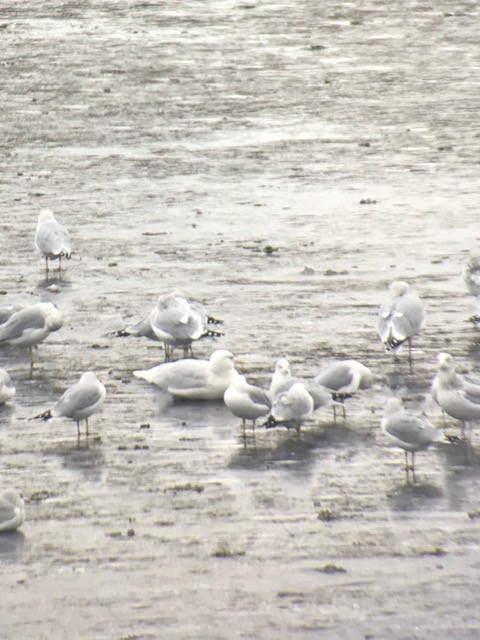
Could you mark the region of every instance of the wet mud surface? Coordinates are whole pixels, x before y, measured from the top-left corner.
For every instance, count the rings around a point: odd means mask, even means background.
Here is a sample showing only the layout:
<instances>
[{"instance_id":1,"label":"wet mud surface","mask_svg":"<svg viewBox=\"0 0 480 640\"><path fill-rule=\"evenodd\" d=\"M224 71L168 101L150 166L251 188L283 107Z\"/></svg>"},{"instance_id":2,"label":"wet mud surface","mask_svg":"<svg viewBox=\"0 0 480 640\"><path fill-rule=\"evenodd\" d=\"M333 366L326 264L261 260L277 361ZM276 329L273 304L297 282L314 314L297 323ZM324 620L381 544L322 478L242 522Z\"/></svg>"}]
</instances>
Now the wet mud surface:
<instances>
[{"instance_id":1,"label":"wet mud surface","mask_svg":"<svg viewBox=\"0 0 480 640\"><path fill-rule=\"evenodd\" d=\"M479 334L466 321L472 307L461 278L462 265L479 243L478 11L476 3L374 2L125 2L0 2L2 77L0 243L2 303L51 300L64 311L64 326L37 348L34 377L30 380L27 351L2 349L0 364L10 370L18 395L0 414L0 483L17 487L26 497L28 519L17 534L0 537L1 638L101 638L189 638L472 639L479 637L480 463L475 451L467 460L461 446L440 446L418 455L418 485L405 486L403 452L390 448L378 428L386 399L396 392L439 424L442 416L428 394L438 351L450 351L462 371L479 370ZM161 293L176 289L201 301L224 322L225 337L194 345L197 357L208 357L214 348L230 348L247 379L268 388L277 357L288 356L296 375L314 375L326 360L354 357L373 369L374 385L348 402L346 422L333 424L331 414L319 414L304 427L300 438L283 430L257 430L256 437L243 440L240 424L221 403L171 403L131 372L163 362L163 348L144 339L116 338L111 333L141 318ZM414 372L410 374L404 353L394 362L375 335L376 314L391 280L407 279L426 303L426 328L414 344ZM95 370L108 389L104 410L91 418L91 437L77 444L75 424L59 419L47 423L32 421L87 369ZM48 280L33 241L39 209L48 206L71 231L74 254L61 276L52 272Z\"/></svg>"}]
</instances>

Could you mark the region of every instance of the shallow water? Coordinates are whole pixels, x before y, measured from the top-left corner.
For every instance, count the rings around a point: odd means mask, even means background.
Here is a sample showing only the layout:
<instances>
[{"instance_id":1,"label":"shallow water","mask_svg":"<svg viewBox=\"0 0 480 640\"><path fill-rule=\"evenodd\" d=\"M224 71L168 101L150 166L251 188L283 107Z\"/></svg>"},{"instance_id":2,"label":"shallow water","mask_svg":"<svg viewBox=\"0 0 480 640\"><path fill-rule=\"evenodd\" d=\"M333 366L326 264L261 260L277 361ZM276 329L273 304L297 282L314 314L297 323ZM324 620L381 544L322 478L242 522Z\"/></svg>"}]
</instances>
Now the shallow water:
<instances>
[{"instance_id":1,"label":"shallow water","mask_svg":"<svg viewBox=\"0 0 480 640\"><path fill-rule=\"evenodd\" d=\"M404 485L403 452L390 448L378 429L386 397L397 392L439 424L440 413L428 394L437 352L448 349L463 370L479 370L479 335L466 321L472 305L461 278L462 263L478 247L478 67L478 8L475 3L369 2L179 2L171 4L136 1L1 3L2 76L0 261L4 302L51 300L64 311L64 326L38 347L34 378L30 381L27 352L3 349L0 364L10 371L18 390L14 403L0 410L0 482L16 486L26 497L28 519L18 534L0 537L2 637L9 638L353 638L478 638L479 459L454 446L442 446L417 455L418 487ZM196 356L207 357L215 347L231 349L247 379L267 387L278 356L288 356L295 375L312 376L327 359L353 356L373 369L374 386L348 402L346 423L333 424L330 413L319 413L297 437L282 430L261 430L244 442L239 421L220 403L171 404L131 372L163 361L162 347L142 339L113 337L110 333L141 318L161 293L176 289L201 300L223 321L224 338L195 345ZM410 375L404 353L397 362L384 352L375 332L377 310L392 279L408 279L425 302L428 323L414 346L414 372ZM103 412L91 418L92 437L77 444L74 423L32 421L87 369L95 370L108 389ZM39 210L49 206L71 231L75 253L61 275L51 271L48 280L33 240Z\"/></svg>"}]
</instances>

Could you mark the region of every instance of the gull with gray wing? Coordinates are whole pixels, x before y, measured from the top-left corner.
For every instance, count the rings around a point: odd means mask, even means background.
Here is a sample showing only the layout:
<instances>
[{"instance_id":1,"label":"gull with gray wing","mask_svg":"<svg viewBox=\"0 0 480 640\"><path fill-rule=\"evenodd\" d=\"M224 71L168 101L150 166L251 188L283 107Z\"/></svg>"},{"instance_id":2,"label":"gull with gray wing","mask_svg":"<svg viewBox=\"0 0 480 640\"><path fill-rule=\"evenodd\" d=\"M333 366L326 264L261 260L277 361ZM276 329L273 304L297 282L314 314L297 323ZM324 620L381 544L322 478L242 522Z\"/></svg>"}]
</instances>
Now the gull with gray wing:
<instances>
[{"instance_id":1,"label":"gull with gray wing","mask_svg":"<svg viewBox=\"0 0 480 640\"><path fill-rule=\"evenodd\" d=\"M244 376L235 371L231 378L230 384L226 390L224 396L224 400L225 404L234 415L242 418L243 429L245 433L246 420L253 420L253 429L255 429L256 419L268 414L271 408L272 404L268 393L261 388L255 385L249 384Z\"/></svg>"},{"instance_id":2,"label":"gull with gray wing","mask_svg":"<svg viewBox=\"0 0 480 640\"><path fill-rule=\"evenodd\" d=\"M71 248L70 235L67 229L57 221L52 211L48 209L44 209L40 211L36 232L35 240L38 250L44 255L46 262L46 271L48 275L49 268L48 261L59 259L59 271L61 268L61 262L62 256L70 260L71 254Z\"/></svg>"},{"instance_id":3,"label":"gull with gray wing","mask_svg":"<svg viewBox=\"0 0 480 640\"><path fill-rule=\"evenodd\" d=\"M38 303L32 306L22 308L11 315L9 319L0 327L0 345L5 344L16 346L24 346L29 348L30 358L30 373L33 373L33 347L44 341L51 333L61 328L62 324L62 314L58 308L50 302Z\"/></svg>"},{"instance_id":4,"label":"gull with gray wing","mask_svg":"<svg viewBox=\"0 0 480 640\"><path fill-rule=\"evenodd\" d=\"M82 374L79 382L68 388L57 403L49 410L34 417L45 420L58 417L65 417L74 420L77 426L77 435L80 439L80 421L85 419L86 429L86 435L89 436L89 429L88 418L92 415L100 410L104 402L106 395L106 389L102 382L100 382L94 372L89 371Z\"/></svg>"},{"instance_id":5,"label":"gull with gray wing","mask_svg":"<svg viewBox=\"0 0 480 640\"><path fill-rule=\"evenodd\" d=\"M424 314L423 305L419 297L410 290L409 284L403 281L395 281L390 286L391 299L381 306L379 311L377 331L387 351L398 352L404 343L408 343L410 371L412 369L412 337L420 333L424 324Z\"/></svg>"},{"instance_id":6,"label":"gull with gray wing","mask_svg":"<svg viewBox=\"0 0 480 640\"><path fill-rule=\"evenodd\" d=\"M428 421L403 407L402 401L398 398L390 398L387 402L384 416L381 423L381 428L383 432L394 445L403 449L405 453L405 468L407 485L410 480L409 472L411 472L413 484L416 482L415 471L415 452L427 449L431 445L437 442L445 441L443 432L433 427ZM412 460L407 459L409 453Z\"/></svg>"}]
</instances>

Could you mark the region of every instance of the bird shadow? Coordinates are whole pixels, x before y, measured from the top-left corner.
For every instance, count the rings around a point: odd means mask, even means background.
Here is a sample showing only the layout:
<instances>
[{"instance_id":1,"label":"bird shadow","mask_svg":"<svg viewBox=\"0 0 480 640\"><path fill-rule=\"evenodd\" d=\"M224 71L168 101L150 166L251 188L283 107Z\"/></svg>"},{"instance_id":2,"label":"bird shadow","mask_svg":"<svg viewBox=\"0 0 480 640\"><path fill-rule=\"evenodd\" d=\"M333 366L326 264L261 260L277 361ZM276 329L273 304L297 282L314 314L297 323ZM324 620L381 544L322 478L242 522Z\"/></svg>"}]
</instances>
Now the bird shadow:
<instances>
[{"instance_id":1,"label":"bird shadow","mask_svg":"<svg viewBox=\"0 0 480 640\"><path fill-rule=\"evenodd\" d=\"M102 480L105 470L105 457L101 440L98 436L90 436L89 438L83 437L75 442L69 441L59 442L53 447L48 448L43 451L44 454L56 457L60 461L62 468L75 473L80 474L89 481L98 482Z\"/></svg>"},{"instance_id":2,"label":"bird shadow","mask_svg":"<svg viewBox=\"0 0 480 640\"><path fill-rule=\"evenodd\" d=\"M66 274L63 269L60 271L56 268L54 269L49 269L48 275L45 271L43 277L43 278L38 281L36 285L36 290L42 291L53 285L56 285L63 288L71 286L71 282Z\"/></svg>"},{"instance_id":3,"label":"bird shadow","mask_svg":"<svg viewBox=\"0 0 480 640\"><path fill-rule=\"evenodd\" d=\"M14 531L0 533L0 564L3 562L15 562L21 559L25 550L25 536L23 532L16 530Z\"/></svg>"},{"instance_id":4,"label":"bird shadow","mask_svg":"<svg viewBox=\"0 0 480 640\"><path fill-rule=\"evenodd\" d=\"M174 400L169 393L161 393L156 397L155 416L172 418L189 427L202 427L209 426L214 428L223 427L231 423L232 415L222 401L186 401Z\"/></svg>"},{"instance_id":5,"label":"bird shadow","mask_svg":"<svg viewBox=\"0 0 480 640\"><path fill-rule=\"evenodd\" d=\"M319 461L332 455L352 456L363 447L366 440L372 440L371 436L356 432L343 425L335 424L331 422L321 422L314 427L302 429L298 435L295 430L279 431L282 427L277 428L275 433L267 433L261 428L257 429L254 436L247 432L247 438L243 438L243 433L239 432L237 439L240 445L230 459L227 466L231 469L265 470L274 467L280 467L289 470L298 475L307 475Z\"/></svg>"},{"instance_id":6,"label":"bird shadow","mask_svg":"<svg viewBox=\"0 0 480 640\"><path fill-rule=\"evenodd\" d=\"M444 495L442 488L428 483L424 483L420 481L413 484L405 484L398 486L387 495L387 501L390 509L395 512L431 511L435 503L442 499Z\"/></svg>"}]
</instances>

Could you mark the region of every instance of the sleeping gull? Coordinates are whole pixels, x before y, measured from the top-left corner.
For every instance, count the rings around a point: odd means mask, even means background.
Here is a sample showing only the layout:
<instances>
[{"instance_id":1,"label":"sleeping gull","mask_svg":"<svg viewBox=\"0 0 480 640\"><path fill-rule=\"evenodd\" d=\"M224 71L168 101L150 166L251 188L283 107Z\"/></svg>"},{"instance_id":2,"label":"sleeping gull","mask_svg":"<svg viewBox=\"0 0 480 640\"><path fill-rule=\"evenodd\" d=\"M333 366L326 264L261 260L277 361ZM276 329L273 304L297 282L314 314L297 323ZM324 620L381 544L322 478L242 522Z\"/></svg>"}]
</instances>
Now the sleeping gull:
<instances>
[{"instance_id":1,"label":"sleeping gull","mask_svg":"<svg viewBox=\"0 0 480 640\"><path fill-rule=\"evenodd\" d=\"M180 399L203 400L222 400L235 371L233 354L225 350L216 350L211 355L209 360L184 359L159 365L148 370L138 370L133 372L136 377L145 380L158 386L169 393L175 398Z\"/></svg>"},{"instance_id":2,"label":"sleeping gull","mask_svg":"<svg viewBox=\"0 0 480 640\"><path fill-rule=\"evenodd\" d=\"M0 493L0 532L14 531L25 521L25 509L23 497L14 489L8 489Z\"/></svg>"},{"instance_id":3,"label":"sleeping gull","mask_svg":"<svg viewBox=\"0 0 480 640\"><path fill-rule=\"evenodd\" d=\"M424 323L424 312L422 303L418 296L410 290L408 283L401 281L395 281L390 286L391 299L380 307L378 318L378 333L387 350L395 352L399 351L404 343L408 342L409 354L409 366L412 371L412 358L411 345L412 337L420 332Z\"/></svg>"},{"instance_id":4,"label":"sleeping gull","mask_svg":"<svg viewBox=\"0 0 480 640\"><path fill-rule=\"evenodd\" d=\"M44 255L46 262L46 269L47 275L49 270L48 260L59 259L59 270L61 270L61 257L71 258L71 249L70 236L68 230L57 221L52 211L48 209L44 209L40 211L36 232L35 241L38 249Z\"/></svg>"},{"instance_id":5,"label":"sleeping gull","mask_svg":"<svg viewBox=\"0 0 480 640\"><path fill-rule=\"evenodd\" d=\"M241 375L235 371L231 378L230 384L226 390L224 396L224 402L228 409L236 416L242 418L243 430L245 434L246 420L253 420L253 429L255 430L256 419L268 414L271 408L272 404L268 393L259 387L248 383L245 376Z\"/></svg>"},{"instance_id":6,"label":"sleeping gull","mask_svg":"<svg viewBox=\"0 0 480 640\"><path fill-rule=\"evenodd\" d=\"M100 410L104 402L106 395L106 391L105 387L98 379L94 372L88 371L81 376L79 382L68 388L57 403L49 410L34 417L46 420L57 417L66 417L76 421L77 427L77 435L80 439L80 420L85 420L86 426L86 435L89 435L88 417Z\"/></svg>"},{"instance_id":7,"label":"sleeping gull","mask_svg":"<svg viewBox=\"0 0 480 640\"><path fill-rule=\"evenodd\" d=\"M392 441L394 445L403 449L405 453L405 466L407 485L410 479L409 474L411 470L413 483L416 483L415 472L415 452L425 450L432 444L436 442L445 441L442 431L435 428L427 421L423 418L404 408L402 402L399 398L390 398L387 402L384 416L381 423L381 427L384 434ZM411 462L409 462L408 456L409 451L411 455Z\"/></svg>"},{"instance_id":8,"label":"sleeping gull","mask_svg":"<svg viewBox=\"0 0 480 640\"><path fill-rule=\"evenodd\" d=\"M270 398L274 401L277 397L286 391L296 383L302 383L312 398L314 403L314 411L324 408L328 408L332 403L332 395L330 391L314 379L305 379L292 376L290 364L287 358L280 358L276 364L269 391Z\"/></svg>"},{"instance_id":9,"label":"sleeping gull","mask_svg":"<svg viewBox=\"0 0 480 640\"><path fill-rule=\"evenodd\" d=\"M462 422L462 439L470 444L471 442L471 424L469 438L465 437L465 427L466 423L474 422L480 419L480 389L479 385L471 383L456 373L452 357L448 354L442 353L438 355L437 371L437 375L432 386L432 395L446 414Z\"/></svg>"},{"instance_id":10,"label":"sleeping gull","mask_svg":"<svg viewBox=\"0 0 480 640\"><path fill-rule=\"evenodd\" d=\"M265 424L266 428L270 428L282 425L288 429L295 428L299 434L302 423L314 412L314 402L310 394L302 382L295 382L292 386L282 393L277 395L273 402L270 416Z\"/></svg>"},{"instance_id":11,"label":"sleeping gull","mask_svg":"<svg viewBox=\"0 0 480 640\"><path fill-rule=\"evenodd\" d=\"M15 387L12 382L10 376L6 370L0 367L0 404L2 404L13 397L15 395L16 391Z\"/></svg>"},{"instance_id":12,"label":"sleeping gull","mask_svg":"<svg viewBox=\"0 0 480 640\"><path fill-rule=\"evenodd\" d=\"M480 326L480 257L472 256L468 260L464 266L463 271L463 276L465 284L468 290L475 298L473 315L468 319L476 326Z\"/></svg>"},{"instance_id":13,"label":"sleeping gull","mask_svg":"<svg viewBox=\"0 0 480 640\"><path fill-rule=\"evenodd\" d=\"M28 346L30 354L30 375L33 371L33 347L45 340L51 332L56 331L62 326L62 315L59 309L51 303L48 302L44 303L38 303L29 307L25 307L14 313L10 317L0 328L0 345L5 344L16 346Z\"/></svg>"},{"instance_id":14,"label":"sleeping gull","mask_svg":"<svg viewBox=\"0 0 480 640\"><path fill-rule=\"evenodd\" d=\"M187 357L189 349L191 353L191 342L180 340L179 344L173 344L172 340L168 340L176 331L178 335L181 330L188 331L183 325L190 322L188 306L197 321L199 317L204 330L198 338L211 337L221 337L223 333L211 330L209 324L219 324L223 321L214 318L208 314L203 305L196 301L188 301L178 292L169 293L167 303L162 295L163 300L162 304L175 305L183 310L183 314L177 315L176 320L172 311L168 317L166 312L161 316L157 314L158 305L151 310L137 323L116 332L116 335L122 337L127 336L146 337L152 340L164 343L165 349L165 360L170 361L173 356L173 347L179 346L184 348L184 357ZM155 317L159 328L167 329L167 341L165 339L165 331L154 331L152 324L152 317ZM182 325L182 319L187 321ZM167 322L171 323L167 328ZM178 327L174 326L177 321Z\"/></svg>"},{"instance_id":15,"label":"sleeping gull","mask_svg":"<svg viewBox=\"0 0 480 640\"><path fill-rule=\"evenodd\" d=\"M331 394L334 401L341 403L344 420L346 417L345 400L355 394L358 390L367 388L371 385L373 376L369 368L355 360L340 360L332 363L328 365L315 376L314 381L327 389ZM334 417L336 421L336 404L333 405Z\"/></svg>"}]
</instances>

